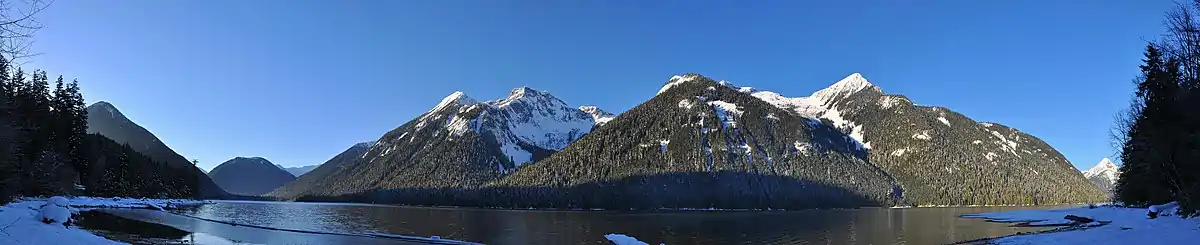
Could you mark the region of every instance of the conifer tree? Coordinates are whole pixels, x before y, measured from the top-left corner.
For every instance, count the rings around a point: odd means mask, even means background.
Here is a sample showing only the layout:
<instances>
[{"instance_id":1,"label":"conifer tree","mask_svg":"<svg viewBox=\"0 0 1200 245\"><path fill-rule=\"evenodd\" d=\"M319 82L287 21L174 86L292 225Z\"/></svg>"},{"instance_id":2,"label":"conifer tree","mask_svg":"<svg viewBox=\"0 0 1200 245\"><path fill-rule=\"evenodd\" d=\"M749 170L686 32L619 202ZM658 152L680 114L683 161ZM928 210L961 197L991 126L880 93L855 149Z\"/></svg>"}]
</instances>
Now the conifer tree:
<instances>
[{"instance_id":1,"label":"conifer tree","mask_svg":"<svg viewBox=\"0 0 1200 245\"><path fill-rule=\"evenodd\" d=\"M15 127L16 123L12 107L14 92L13 84L9 80L9 70L10 64L5 57L0 57L0 203L6 202L12 199L20 189L19 182L20 178L16 168L17 162L16 154L17 132Z\"/></svg>"},{"instance_id":2,"label":"conifer tree","mask_svg":"<svg viewBox=\"0 0 1200 245\"><path fill-rule=\"evenodd\" d=\"M86 137L88 128L86 106L78 84L78 80L74 80L67 85L64 94L68 98L64 99L62 105L67 116L63 121L66 126L64 132L67 137L64 137L66 148L64 153L73 166L79 173L81 182L89 177L88 174L90 167L86 157L87 150L84 138Z\"/></svg>"}]
</instances>

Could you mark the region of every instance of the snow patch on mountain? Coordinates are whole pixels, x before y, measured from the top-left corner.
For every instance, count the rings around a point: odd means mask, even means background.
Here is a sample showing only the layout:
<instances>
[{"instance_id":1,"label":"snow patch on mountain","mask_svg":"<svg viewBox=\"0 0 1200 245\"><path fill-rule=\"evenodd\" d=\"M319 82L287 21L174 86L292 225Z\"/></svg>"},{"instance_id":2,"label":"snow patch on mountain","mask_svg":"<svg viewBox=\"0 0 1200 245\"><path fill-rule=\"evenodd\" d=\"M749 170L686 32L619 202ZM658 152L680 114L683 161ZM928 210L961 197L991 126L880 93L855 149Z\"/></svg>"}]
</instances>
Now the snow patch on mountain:
<instances>
[{"instance_id":1,"label":"snow patch on mountain","mask_svg":"<svg viewBox=\"0 0 1200 245\"><path fill-rule=\"evenodd\" d=\"M560 150L570 143L588 133L593 127L607 122L615 116L594 106L572 107L548 93L525 87L520 87L512 90L507 97L482 103L467 96L462 92L457 91L446 97L433 108L419 118L414 130L402 133L399 138L409 137L410 143L421 136L413 135L428 125L441 125L439 130L432 132L433 137L445 136L449 142L469 133L494 136L500 151L517 166L532 160L532 147L550 150ZM392 152L389 147L383 154Z\"/></svg>"},{"instance_id":2,"label":"snow patch on mountain","mask_svg":"<svg viewBox=\"0 0 1200 245\"><path fill-rule=\"evenodd\" d=\"M545 149L560 150L570 143L589 132L595 124L595 119L577 108L571 107L549 94L526 87L521 87L513 91L508 98L497 101L487 102L506 116L508 131L524 142Z\"/></svg>"},{"instance_id":3,"label":"snow patch on mountain","mask_svg":"<svg viewBox=\"0 0 1200 245\"><path fill-rule=\"evenodd\" d=\"M878 103L880 104L883 109L889 109L901 103L906 100L893 96L881 96Z\"/></svg>"},{"instance_id":4,"label":"snow patch on mountain","mask_svg":"<svg viewBox=\"0 0 1200 245\"><path fill-rule=\"evenodd\" d=\"M813 118L818 118L821 112L827 109L824 108L819 100L809 97L803 97L791 98L785 97L777 93L769 91L758 91L751 93L751 95L777 107L778 108L794 112L801 116Z\"/></svg>"},{"instance_id":5,"label":"snow patch on mountain","mask_svg":"<svg viewBox=\"0 0 1200 245\"><path fill-rule=\"evenodd\" d=\"M690 109L695 105L690 100L684 99L677 104L679 108Z\"/></svg>"},{"instance_id":6,"label":"snow patch on mountain","mask_svg":"<svg viewBox=\"0 0 1200 245\"><path fill-rule=\"evenodd\" d=\"M843 117L842 113L836 108L827 105L834 100L846 97L865 89L883 91L869 82L860 73L854 73L831 86L816 92L807 97L796 97L790 98L771 91L762 91L748 87L738 87L726 82L721 84L751 95L778 108L793 112L799 116L811 119L809 123L822 123L818 119L825 119L831 121L835 127L851 136L860 149L871 149L870 143L866 142L863 134L862 127Z\"/></svg>"},{"instance_id":7,"label":"snow patch on mountain","mask_svg":"<svg viewBox=\"0 0 1200 245\"><path fill-rule=\"evenodd\" d=\"M676 75L670 78L668 81L656 94L661 94L665 92L674 86L695 80L695 79L699 78L699 75L691 74L686 74L684 75Z\"/></svg>"},{"instance_id":8,"label":"snow patch on mountain","mask_svg":"<svg viewBox=\"0 0 1200 245\"><path fill-rule=\"evenodd\" d=\"M950 122L944 117L939 117L936 119L947 126L951 126Z\"/></svg>"},{"instance_id":9,"label":"snow patch on mountain","mask_svg":"<svg viewBox=\"0 0 1200 245\"><path fill-rule=\"evenodd\" d=\"M929 140L932 138L931 137L928 130L922 130L920 133L916 134L913 135L912 138L922 140Z\"/></svg>"},{"instance_id":10,"label":"snow patch on mountain","mask_svg":"<svg viewBox=\"0 0 1200 245\"><path fill-rule=\"evenodd\" d=\"M717 100L719 101L714 101L706 102L716 111L716 115L722 123L725 128L737 128L736 118L741 116L743 112L737 108L736 104Z\"/></svg>"},{"instance_id":11,"label":"snow patch on mountain","mask_svg":"<svg viewBox=\"0 0 1200 245\"><path fill-rule=\"evenodd\" d=\"M463 92L459 91L456 91L451 94L445 97L433 108L428 111L426 115L421 118L422 122L426 118L430 116L434 115L434 113L443 109L450 106L457 105L469 105L478 103L477 101L469 97Z\"/></svg>"},{"instance_id":12,"label":"snow patch on mountain","mask_svg":"<svg viewBox=\"0 0 1200 245\"><path fill-rule=\"evenodd\" d=\"M1008 139L1008 138L998 131L988 129L994 137L998 138L998 140L993 142L1000 146L1003 150L1012 154L1015 156L1020 157L1020 155L1016 153L1016 148L1020 145L1016 141Z\"/></svg>"},{"instance_id":13,"label":"snow patch on mountain","mask_svg":"<svg viewBox=\"0 0 1200 245\"><path fill-rule=\"evenodd\" d=\"M532 160L532 153L525 150L515 143L508 140L502 140L500 149L513 163L515 166L519 166Z\"/></svg>"},{"instance_id":14,"label":"snow patch on mountain","mask_svg":"<svg viewBox=\"0 0 1200 245\"><path fill-rule=\"evenodd\" d=\"M601 109L596 106L580 106L578 109L592 116L593 120L595 121L595 125L601 126L612 120L616 115L608 112Z\"/></svg>"}]
</instances>

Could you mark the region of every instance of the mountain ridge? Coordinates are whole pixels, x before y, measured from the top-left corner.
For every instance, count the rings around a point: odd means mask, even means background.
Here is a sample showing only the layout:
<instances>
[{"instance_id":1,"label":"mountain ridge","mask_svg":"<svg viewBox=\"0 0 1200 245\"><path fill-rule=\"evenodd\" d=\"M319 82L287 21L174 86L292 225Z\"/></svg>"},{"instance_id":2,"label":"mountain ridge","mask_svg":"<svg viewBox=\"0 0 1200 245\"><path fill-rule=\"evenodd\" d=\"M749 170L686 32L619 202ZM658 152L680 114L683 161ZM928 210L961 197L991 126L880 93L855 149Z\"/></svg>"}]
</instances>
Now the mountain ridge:
<instances>
[{"instance_id":1,"label":"mountain ridge","mask_svg":"<svg viewBox=\"0 0 1200 245\"><path fill-rule=\"evenodd\" d=\"M257 196L265 194L295 179L293 175L262 157L236 157L222 163L209 172L209 176L222 188L228 192L233 194L247 196Z\"/></svg>"},{"instance_id":2,"label":"mountain ridge","mask_svg":"<svg viewBox=\"0 0 1200 245\"><path fill-rule=\"evenodd\" d=\"M592 116L576 107L572 107L549 93L526 87L513 88L505 98L480 102L460 91L455 91L424 113L383 135L356 160L342 160L336 171L331 167L324 176L327 182L339 184L316 184L296 185L271 194L286 199L293 199L303 196L330 196L345 195L378 189L401 188L452 188L480 186L527 164L542 159L591 131L597 124ZM340 155L334 158L347 158Z\"/></svg>"},{"instance_id":3,"label":"mountain ridge","mask_svg":"<svg viewBox=\"0 0 1200 245\"><path fill-rule=\"evenodd\" d=\"M200 193L196 193L201 197L210 198L224 197L229 194L215 184L207 174L170 148L150 131L134 122L126 116L112 103L105 101L99 101L89 105L86 109L88 116L88 133L94 133L102 135L116 142L129 145L135 150L157 161L163 162L172 167L190 169L198 176Z\"/></svg>"},{"instance_id":4,"label":"mountain ridge","mask_svg":"<svg viewBox=\"0 0 1200 245\"><path fill-rule=\"evenodd\" d=\"M1082 172L1083 176L1093 183L1099 188L1107 192L1112 193L1119 177L1120 168L1108 158L1103 158L1101 161L1091 168Z\"/></svg>"},{"instance_id":5,"label":"mountain ridge","mask_svg":"<svg viewBox=\"0 0 1200 245\"><path fill-rule=\"evenodd\" d=\"M495 207L579 207L638 208L685 207L755 208L765 206L794 208L875 205L977 205L1070 203L1103 200L1103 193L1085 179L1058 151L1034 136L1000 124L976 121L943 107L916 105L906 96L886 93L857 72L805 97L787 97L775 92L737 85L691 73L671 76L655 96L599 125L599 108L571 107L549 94L526 87L514 88L506 98L481 102L456 91L423 114L384 135L357 160L342 165L328 181L336 184L290 193L283 198L311 200L332 199L434 205L489 205ZM632 203L613 203L605 198L626 197ZM579 196L573 192L597 193L591 196Z\"/></svg>"},{"instance_id":6,"label":"mountain ridge","mask_svg":"<svg viewBox=\"0 0 1200 245\"><path fill-rule=\"evenodd\" d=\"M742 88L738 89L784 109L790 109L799 115L830 123L842 130L872 152L871 159L897 177L913 197L908 199L917 203L941 205L1011 203L1067 202L1073 200L1101 200L1098 190L1081 184L1086 181L1058 151L1036 137L997 123L978 122L944 107L915 105L907 96L887 94L879 87L871 83L860 73L854 73L823 89L817 91L807 97L788 98L773 92ZM1012 194L999 197L988 192L1008 189L957 175L929 173L927 169L941 169L949 174L956 170L970 169L976 172L1004 172L1013 177L1001 179L1030 197ZM1049 193L1046 186L1036 186L1031 183L1054 183L1046 185L1066 188L1061 196ZM927 175L947 176L958 181L928 179ZM949 192L950 188L963 188L969 191ZM1043 176L1039 170L1048 172L1050 176ZM951 162L944 159L959 159Z\"/></svg>"}]
</instances>

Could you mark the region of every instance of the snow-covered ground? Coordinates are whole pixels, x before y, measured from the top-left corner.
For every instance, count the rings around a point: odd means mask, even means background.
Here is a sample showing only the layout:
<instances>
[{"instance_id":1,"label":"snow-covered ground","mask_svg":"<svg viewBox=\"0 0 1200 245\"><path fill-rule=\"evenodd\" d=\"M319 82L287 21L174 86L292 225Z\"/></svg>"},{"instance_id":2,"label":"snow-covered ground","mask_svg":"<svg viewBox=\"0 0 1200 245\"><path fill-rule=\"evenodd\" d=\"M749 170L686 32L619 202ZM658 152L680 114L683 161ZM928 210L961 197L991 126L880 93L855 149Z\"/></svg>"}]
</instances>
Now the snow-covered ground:
<instances>
[{"instance_id":1,"label":"snow-covered ground","mask_svg":"<svg viewBox=\"0 0 1200 245\"><path fill-rule=\"evenodd\" d=\"M1091 218L1097 221L1087 224L1078 224L1064 227L1049 232L1005 237L989 241L988 244L1003 244L1008 245L1033 244L1196 244L1200 238L1200 218L1184 219L1173 214L1152 219L1147 218L1147 209L1104 206L1093 208L1087 207L1045 210L1026 210L962 215L966 218L978 218L1001 222L1028 222L1032 225L1073 224L1070 220L1063 219L1068 215Z\"/></svg>"},{"instance_id":2,"label":"snow-covered ground","mask_svg":"<svg viewBox=\"0 0 1200 245\"><path fill-rule=\"evenodd\" d=\"M41 223L42 209L62 208L48 203L46 198L24 198L0 207L0 244L84 244L124 244L119 242L109 240L74 226L66 226L56 223ZM69 210L73 212L94 208L140 208L167 209L180 206L205 204L209 201L177 199L148 199L75 197L65 199ZM56 201L62 202L62 198Z\"/></svg>"},{"instance_id":3,"label":"snow-covered ground","mask_svg":"<svg viewBox=\"0 0 1200 245\"><path fill-rule=\"evenodd\" d=\"M617 245L650 245L647 243L639 240L633 237L621 234L608 234L604 236L604 237L614 244ZM662 245L664 244L659 244Z\"/></svg>"}]
</instances>

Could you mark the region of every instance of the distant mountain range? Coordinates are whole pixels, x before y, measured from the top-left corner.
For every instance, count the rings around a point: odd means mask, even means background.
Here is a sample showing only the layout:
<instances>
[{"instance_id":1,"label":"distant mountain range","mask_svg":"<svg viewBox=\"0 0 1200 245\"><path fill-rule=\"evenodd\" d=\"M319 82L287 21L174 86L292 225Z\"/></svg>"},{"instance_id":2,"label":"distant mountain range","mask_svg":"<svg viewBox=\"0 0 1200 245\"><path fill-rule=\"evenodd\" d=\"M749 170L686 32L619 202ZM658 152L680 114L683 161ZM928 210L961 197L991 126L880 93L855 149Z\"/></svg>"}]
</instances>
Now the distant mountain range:
<instances>
[{"instance_id":1,"label":"distant mountain range","mask_svg":"<svg viewBox=\"0 0 1200 245\"><path fill-rule=\"evenodd\" d=\"M208 174L218 185L228 192L233 194L247 196L256 196L265 194L297 178L295 176L267 160L261 157L235 157L217 166L211 171Z\"/></svg>"},{"instance_id":2,"label":"distant mountain range","mask_svg":"<svg viewBox=\"0 0 1200 245\"><path fill-rule=\"evenodd\" d=\"M592 106L572 107L547 92L524 87L512 90L508 97L481 103L456 91L425 113L386 134L367 150L352 148L270 195L290 200L324 200L505 207L572 207L651 208L672 207L775 208L844 207L890 205L1046 204L1104 200L1104 193L1082 176L1059 152L1035 137L1000 124L978 122L945 108L914 105L906 96L888 94L856 73L806 97L787 97L773 92L716 81L694 73L671 77L656 96L617 116Z\"/></svg>"},{"instance_id":3,"label":"distant mountain range","mask_svg":"<svg viewBox=\"0 0 1200 245\"><path fill-rule=\"evenodd\" d=\"M87 107L88 119L88 132L102 135L119 143L129 145L136 151L146 155L155 161L164 162L169 166L180 168L192 169L198 177L202 197L211 198L220 198L229 195L219 187L200 169L195 166L191 162L168 147L153 134L146 129L132 121L123 114L113 104L103 101L99 101Z\"/></svg>"},{"instance_id":4,"label":"distant mountain range","mask_svg":"<svg viewBox=\"0 0 1200 245\"><path fill-rule=\"evenodd\" d=\"M296 167L286 167L276 164L276 166L284 170L295 177L298 177L306 173L311 171L316 168L320 166L321 165L312 165Z\"/></svg>"},{"instance_id":5,"label":"distant mountain range","mask_svg":"<svg viewBox=\"0 0 1200 245\"><path fill-rule=\"evenodd\" d=\"M1087 170L1082 172L1084 177L1099 188L1111 194L1119 177L1119 167L1114 164L1110 159L1104 157L1098 164Z\"/></svg>"}]
</instances>

